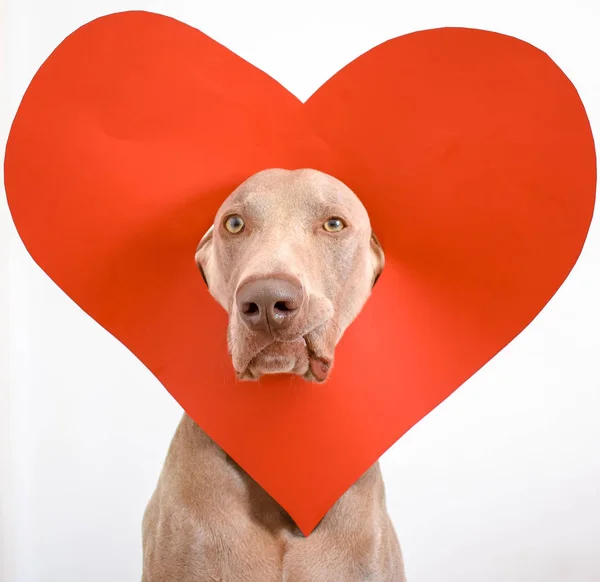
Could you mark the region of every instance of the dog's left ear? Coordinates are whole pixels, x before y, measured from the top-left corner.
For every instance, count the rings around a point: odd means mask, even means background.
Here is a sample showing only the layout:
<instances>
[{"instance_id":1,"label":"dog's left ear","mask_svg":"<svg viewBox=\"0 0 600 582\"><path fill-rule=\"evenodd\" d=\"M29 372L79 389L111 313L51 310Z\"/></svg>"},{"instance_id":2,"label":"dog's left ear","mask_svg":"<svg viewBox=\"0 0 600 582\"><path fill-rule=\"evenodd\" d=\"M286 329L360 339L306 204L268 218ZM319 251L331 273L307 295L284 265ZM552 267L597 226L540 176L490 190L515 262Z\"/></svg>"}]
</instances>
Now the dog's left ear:
<instances>
[{"instance_id":1,"label":"dog's left ear","mask_svg":"<svg viewBox=\"0 0 600 582\"><path fill-rule=\"evenodd\" d=\"M383 249L380 242L373 231L371 234L370 246L373 263L373 278L372 287L374 287L382 272L384 267L385 261L385 257Z\"/></svg>"},{"instance_id":2,"label":"dog's left ear","mask_svg":"<svg viewBox=\"0 0 600 582\"><path fill-rule=\"evenodd\" d=\"M202 238L197 248L195 255L195 260L205 284L209 287L209 283L206 274L208 264L210 260L212 248L214 224L211 226Z\"/></svg>"}]
</instances>

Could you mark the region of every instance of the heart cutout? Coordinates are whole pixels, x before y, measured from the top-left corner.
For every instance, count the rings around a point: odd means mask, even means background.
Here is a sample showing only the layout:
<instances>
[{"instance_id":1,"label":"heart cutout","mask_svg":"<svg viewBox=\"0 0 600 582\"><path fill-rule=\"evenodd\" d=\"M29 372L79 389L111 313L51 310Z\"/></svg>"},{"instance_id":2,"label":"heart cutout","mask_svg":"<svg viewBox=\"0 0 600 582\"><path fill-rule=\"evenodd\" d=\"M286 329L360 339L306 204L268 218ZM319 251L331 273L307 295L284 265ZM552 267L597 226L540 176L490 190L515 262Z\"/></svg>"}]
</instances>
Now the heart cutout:
<instances>
[{"instance_id":1,"label":"heart cutout","mask_svg":"<svg viewBox=\"0 0 600 582\"><path fill-rule=\"evenodd\" d=\"M100 18L80 28L60 44L35 75L15 116L5 155L5 183L11 212L23 242L39 266L86 312L131 350L156 376L194 420L288 511L306 535L344 492L387 449L531 323L565 279L579 256L593 214L596 174L594 143L585 110L573 85L545 53L515 38L479 30L451 28L424 31L396 38L374 48L338 72L304 104L267 75L195 29L170 18L146 12L126 12ZM368 304L340 342L332 375L325 385L311 385L298 378L276 376L253 384L236 382L226 346L226 316L205 289L193 259L195 248L224 198L252 173L270 167L319 169L340 178L362 198L386 253L386 268Z\"/></svg>"}]
</instances>

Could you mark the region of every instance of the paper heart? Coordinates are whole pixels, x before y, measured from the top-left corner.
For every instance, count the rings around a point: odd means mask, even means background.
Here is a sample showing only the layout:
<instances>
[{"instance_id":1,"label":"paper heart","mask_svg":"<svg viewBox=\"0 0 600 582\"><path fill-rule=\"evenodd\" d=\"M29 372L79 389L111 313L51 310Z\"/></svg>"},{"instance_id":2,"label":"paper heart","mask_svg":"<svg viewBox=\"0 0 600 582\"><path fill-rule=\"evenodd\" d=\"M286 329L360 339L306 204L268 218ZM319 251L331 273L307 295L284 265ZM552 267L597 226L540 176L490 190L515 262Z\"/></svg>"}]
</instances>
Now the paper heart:
<instances>
[{"instance_id":1,"label":"paper heart","mask_svg":"<svg viewBox=\"0 0 600 582\"><path fill-rule=\"evenodd\" d=\"M151 13L127 12L96 19L69 36L42 65L25 94L11 130L5 159L5 182L12 214L22 239L36 262L79 306L130 349L151 370L194 420L285 508L307 534L342 493L404 433L441 402L527 326L557 290L578 258L591 220L595 188L595 152L588 120L575 88L547 55L522 41L495 33L466 29L436 29L395 38L367 52L335 75L304 104L271 78L197 30L172 19ZM334 175L351 187L365 203L386 253L387 266L372 298L340 343L332 376L325 385L312 385L288 376L252 383L237 383L226 347L226 315L207 293L193 260L195 248L225 196L252 173L268 167L312 167Z\"/></svg>"}]
</instances>

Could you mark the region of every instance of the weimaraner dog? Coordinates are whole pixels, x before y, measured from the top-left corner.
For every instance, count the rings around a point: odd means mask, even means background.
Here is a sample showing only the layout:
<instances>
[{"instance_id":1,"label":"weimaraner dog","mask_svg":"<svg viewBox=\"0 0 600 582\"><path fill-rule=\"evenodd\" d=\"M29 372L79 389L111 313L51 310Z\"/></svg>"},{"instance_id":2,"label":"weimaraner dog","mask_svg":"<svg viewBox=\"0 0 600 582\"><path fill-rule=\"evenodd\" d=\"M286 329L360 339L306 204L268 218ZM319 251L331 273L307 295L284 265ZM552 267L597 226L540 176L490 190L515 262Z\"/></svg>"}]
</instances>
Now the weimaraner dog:
<instances>
[{"instance_id":1,"label":"weimaraner dog","mask_svg":"<svg viewBox=\"0 0 600 582\"><path fill-rule=\"evenodd\" d=\"M264 374L295 373L312 382L325 382L333 365L334 350L343 333L362 309L383 267L384 254L371 228L367 211L354 193L337 179L314 170L272 170L256 173L230 195L218 211L213 225L201 240L195 258L211 294L229 314L228 343L234 367L240 379L255 380ZM143 519L143 582L406 582L400 547L386 508L385 491L378 462L373 466L341 497L309 536L304 537L286 512L187 416L183 416L173 439L158 484Z\"/></svg>"}]
</instances>

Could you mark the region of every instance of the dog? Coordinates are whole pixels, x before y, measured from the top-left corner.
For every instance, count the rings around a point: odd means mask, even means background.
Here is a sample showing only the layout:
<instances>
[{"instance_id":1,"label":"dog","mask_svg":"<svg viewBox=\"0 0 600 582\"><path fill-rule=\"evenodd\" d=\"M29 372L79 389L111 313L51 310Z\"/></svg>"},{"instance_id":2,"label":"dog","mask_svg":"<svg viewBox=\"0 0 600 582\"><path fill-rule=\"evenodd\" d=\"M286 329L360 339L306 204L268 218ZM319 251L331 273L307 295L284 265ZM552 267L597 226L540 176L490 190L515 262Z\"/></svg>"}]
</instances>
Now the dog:
<instances>
[{"instance_id":1,"label":"dog","mask_svg":"<svg viewBox=\"0 0 600 582\"><path fill-rule=\"evenodd\" d=\"M371 229L369 215L357 196L338 179L315 170L270 169L257 173L244 182L223 203L212 226L200 241L195 259L210 293L229 314L227 341L234 369L241 380L253 381L265 374L294 373L312 382L326 382L333 366L335 345L363 307L384 266L384 251ZM334 505L310 535L305 538L287 513L184 413L171 444L156 488L143 517L143 582L405 582L403 558L397 536L387 512L384 487L378 461Z\"/></svg>"}]
</instances>

